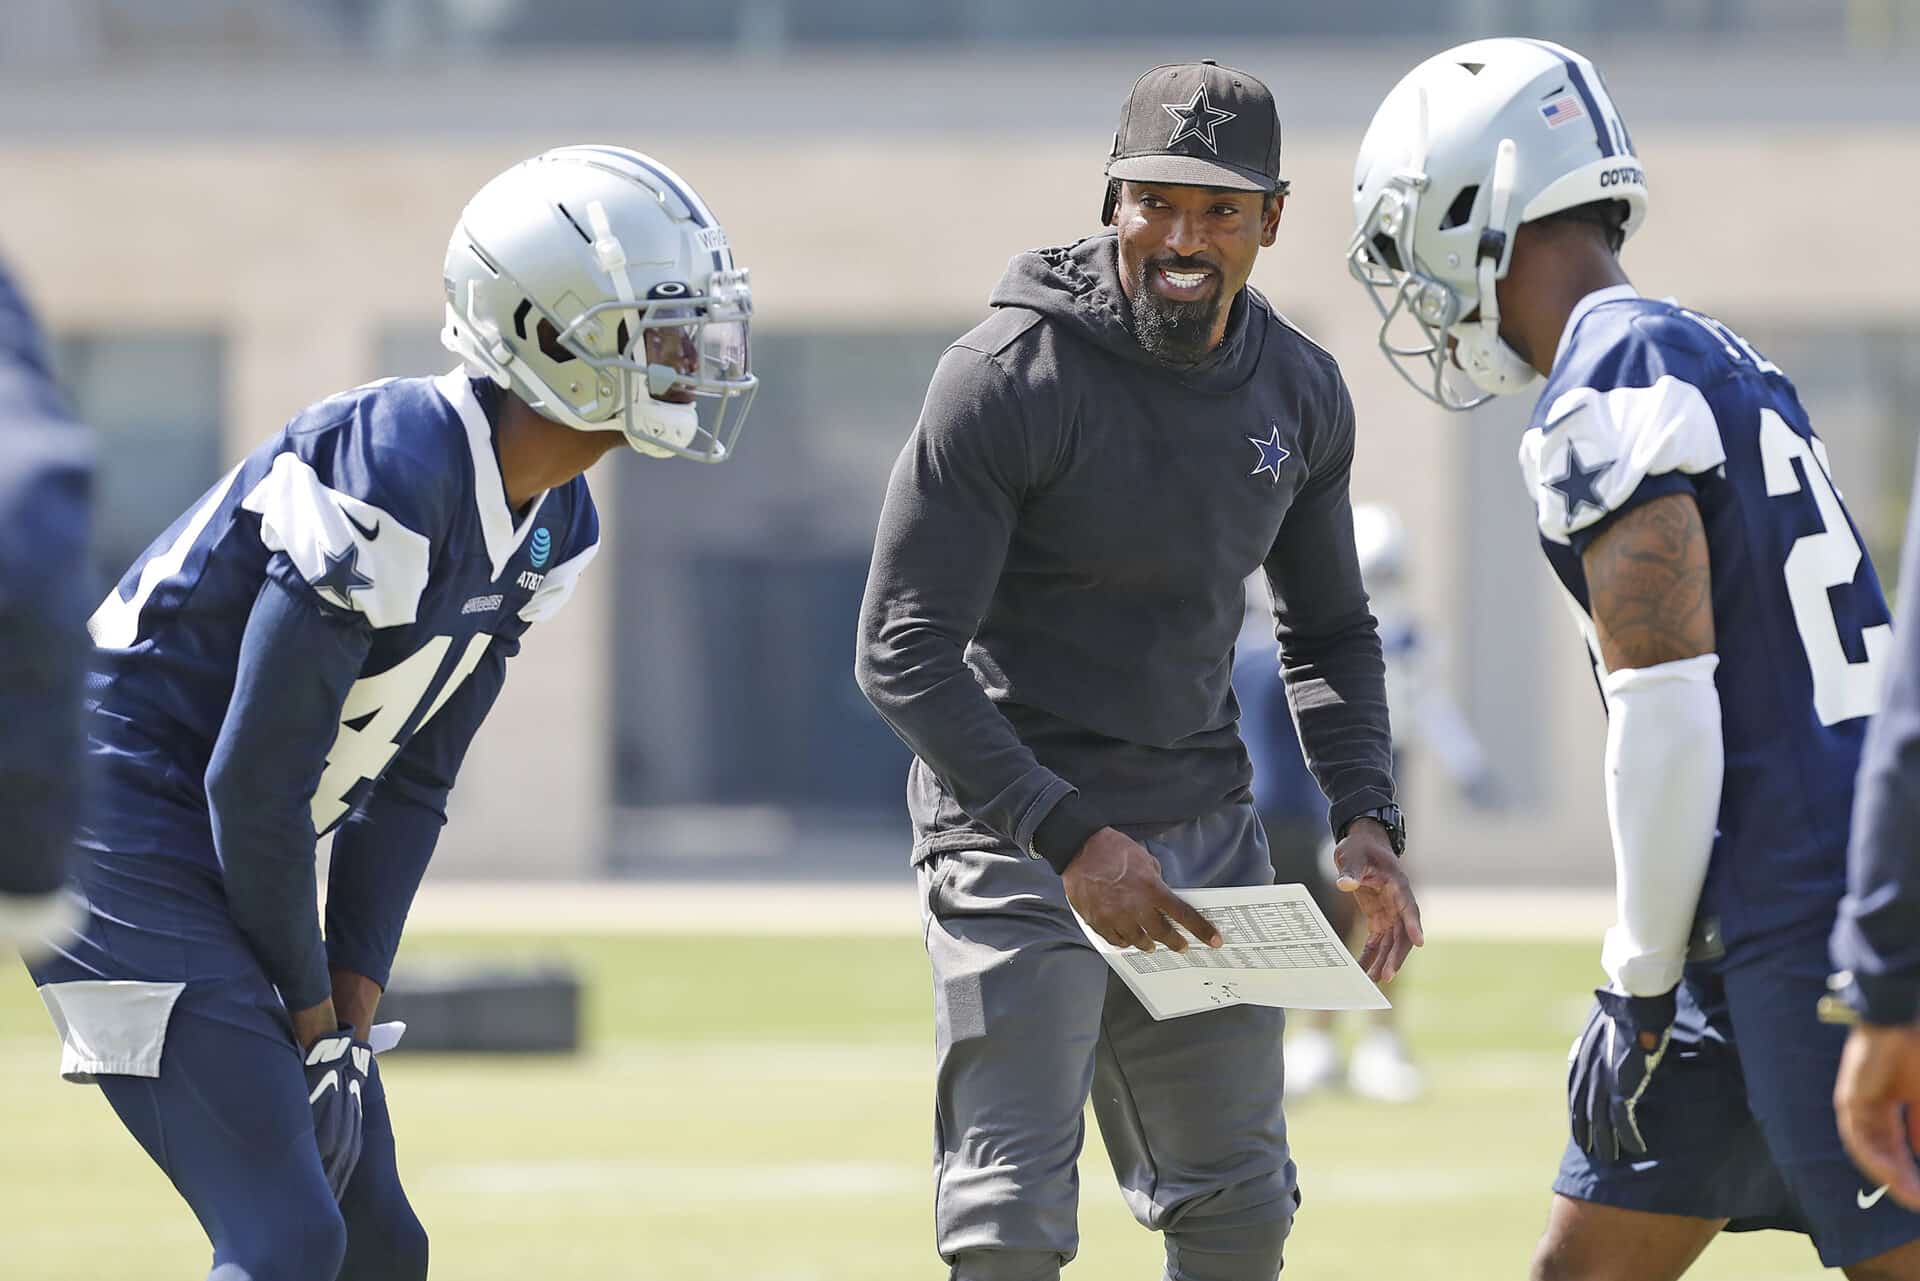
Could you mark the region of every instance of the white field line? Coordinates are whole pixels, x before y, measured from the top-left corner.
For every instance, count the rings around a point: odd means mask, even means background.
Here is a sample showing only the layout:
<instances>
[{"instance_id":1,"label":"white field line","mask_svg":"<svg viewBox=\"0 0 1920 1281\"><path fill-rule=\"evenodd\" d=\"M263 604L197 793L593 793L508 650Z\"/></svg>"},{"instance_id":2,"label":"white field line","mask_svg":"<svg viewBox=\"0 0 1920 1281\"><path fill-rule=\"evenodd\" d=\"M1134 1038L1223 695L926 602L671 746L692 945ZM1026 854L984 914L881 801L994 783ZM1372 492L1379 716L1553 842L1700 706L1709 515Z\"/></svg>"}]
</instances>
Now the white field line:
<instances>
[{"instance_id":1,"label":"white field line","mask_svg":"<svg viewBox=\"0 0 1920 1281\"><path fill-rule=\"evenodd\" d=\"M918 935L919 909L914 883L904 879L898 883L838 885L757 885L726 882L500 882L458 881L423 884L408 919L409 932L450 931L521 933L556 931L591 933L670 933L740 935Z\"/></svg>"},{"instance_id":2,"label":"white field line","mask_svg":"<svg viewBox=\"0 0 1920 1281\"><path fill-rule=\"evenodd\" d=\"M891 1197L923 1198L930 1183L929 1171L919 1166L872 1163L767 1164L703 1167L621 1160L523 1161L426 1166L409 1175L415 1188L462 1197L493 1197L517 1202L536 1197L564 1198L574 1216L596 1208L627 1215L638 1200L652 1207L771 1201L780 1202ZM1524 1194L1542 1183L1538 1170L1527 1169L1462 1171L1458 1166L1398 1166L1390 1171L1325 1161L1302 1168L1302 1190L1312 1199L1330 1202L1375 1202L1383 1196L1401 1196L1433 1202L1477 1201L1492 1196ZM1083 1168L1091 1181L1107 1178L1105 1162L1090 1157Z\"/></svg>"},{"instance_id":3,"label":"white field line","mask_svg":"<svg viewBox=\"0 0 1920 1281\"><path fill-rule=\"evenodd\" d=\"M621 1212L630 1212L635 1199L654 1205L662 1203L698 1204L764 1200L864 1199L891 1195L920 1196L930 1180L925 1167L879 1163L829 1163L765 1164L705 1167L613 1159L504 1162L426 1166L412 1177L422 1186L462 1196L486 1195L518 1200L531 1196L561 1196L576 1208L582 1199L613 1201Z\"/></svg>"},{"instance_id":4,"label":"white field line","mask_svg":"<svg viewBox=\"0 0 1920 1281\"><path fill-rule=\"evenodd\" d=\"M734 882L568 882L428 881L420 891L408 922L413 935L434 932L532 933L548 931L627 934L668 933L798 936L842 935L919 936L922 926L916 886L903 877L901 881L873 884L806 884L744 885ZM1613 915L1613 895L1607 890L1423 887L1418 892L1429 939L1597 942Z\"/></svg>"}]
</instances>

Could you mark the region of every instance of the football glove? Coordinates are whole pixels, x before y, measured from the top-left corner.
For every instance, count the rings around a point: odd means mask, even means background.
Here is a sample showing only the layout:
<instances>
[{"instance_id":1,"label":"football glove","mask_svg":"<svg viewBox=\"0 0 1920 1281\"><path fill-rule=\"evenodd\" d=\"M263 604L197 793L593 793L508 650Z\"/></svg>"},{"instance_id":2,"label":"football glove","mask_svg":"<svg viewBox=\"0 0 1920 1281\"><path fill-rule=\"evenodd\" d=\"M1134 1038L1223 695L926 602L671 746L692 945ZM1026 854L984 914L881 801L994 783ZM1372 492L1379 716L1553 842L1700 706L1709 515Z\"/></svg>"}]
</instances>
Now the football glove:
<instances>
[{"instance_id":1,"label":"football glove","mask_svg":"<svg viewBox=\"0 0 1920 1281\"><path fill-rule=\"evenodd\" d=\"M1625 1157L1645 1157L1650 1150L1641 1123L1640 1107L1669 1046L1676 1013L1676 989L1655 997L1634 997L1603 989L1596 992L1597 1004L1569 1059L1569 1108L1573 1138L1580 1148L1602 1161L1616 1162Z\"/></svg>"},{"instance_id":2,"label":"football glove","mask_svg":"<svg viewBox=\"0 0 1920 1281\"><path fill-rule=\"evenodd\" d=\"M363 1097L368 1076L373 1069L373 1051L368 1042L355 1039L353 1026L342 1023L335 1035L318 1039L305 1057L305 1074L317 1143L328 1184L337 1201L343 1195L361 1154L363 1142Z\"/></svg>"}]
</instances>

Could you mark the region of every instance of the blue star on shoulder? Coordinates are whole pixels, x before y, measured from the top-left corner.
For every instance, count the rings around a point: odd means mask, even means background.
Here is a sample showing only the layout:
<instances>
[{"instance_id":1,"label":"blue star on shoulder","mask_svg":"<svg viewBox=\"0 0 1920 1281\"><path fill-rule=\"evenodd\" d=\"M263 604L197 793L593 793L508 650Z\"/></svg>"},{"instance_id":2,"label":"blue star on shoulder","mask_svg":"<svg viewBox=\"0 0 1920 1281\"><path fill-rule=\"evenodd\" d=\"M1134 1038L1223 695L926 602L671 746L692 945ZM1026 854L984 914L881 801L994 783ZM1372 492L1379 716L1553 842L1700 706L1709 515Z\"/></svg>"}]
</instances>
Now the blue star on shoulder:
<instances>
[{"instance_id":1,"label":"blue star on shoulder","mask_svg":"<svg viewBox=\"0 0 1920 1281\"><path fill-rule=\"evenodd\" d=\"M1249 475L1256 476L1267 473L1273 482L1277 482L1280 465L1290 456L1290 452L1279 443L1279 426L1274 424L1268 439L1252 437L1245 438L1259 450L1259 463Z\"/></svg>"},{"instance_id":2,"label":"blue star on shoulder","mask_svg":"<svg viewBox=\"0 0 1920 1281\"><path fill-rule=\"evenodd\" d=\"M349 544L343 554L324 553L325 569L321 575L311 580L311 586L318 592L331 594L334 600L346 608L353 609L353 592L371 587L374 581L357 570L358 544Z\"/></svg>"},{"instance_id":3,"label":"blue star on shoulder","mask_svg":"<svg viewBox=\"0 0 1920 1281\"><path fill-rule=\"evenodd\" d=\"M1569 524L1578 518L1582 507L1591 508L1596 514L1605 515L1607 508L1596 493L1595 482L1615 465L1612 460L1603 461L1586 468L1582 465L1576 446L1569 442L1566 468L1561 476L1548 482L1548 486L1561 494L1566 505L1566 514Z\"/></svg>"}]
</instances>

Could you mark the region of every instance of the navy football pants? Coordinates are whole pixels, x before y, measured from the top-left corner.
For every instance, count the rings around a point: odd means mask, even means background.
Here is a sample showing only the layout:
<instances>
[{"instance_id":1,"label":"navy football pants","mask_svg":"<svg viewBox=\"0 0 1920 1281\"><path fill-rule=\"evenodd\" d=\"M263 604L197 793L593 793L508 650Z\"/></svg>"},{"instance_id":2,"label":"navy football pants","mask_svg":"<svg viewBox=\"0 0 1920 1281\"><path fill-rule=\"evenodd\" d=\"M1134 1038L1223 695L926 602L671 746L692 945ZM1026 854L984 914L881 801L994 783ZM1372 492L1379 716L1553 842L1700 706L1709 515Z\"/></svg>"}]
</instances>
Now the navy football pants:
<instances>
[{"instance_id":1,"label":"navy football pants","mask_svg":"<svg viewBox=\"0 0 1920 1281\"><path fill-rule=\"evenodd\" d=\"M212 1281L423 1281L427 1274L427 1238L399 1183L394 1136L377 1062L367 1081L364 1151L342 1202L337 1205L326 1183L314 1138L301 1060L293 1043L198 1014L183 1000L170 1021L159 1077L101 1076L97 1080L119 1117L190 1205L214 1245Z\"/></svg>"}]
</instances>

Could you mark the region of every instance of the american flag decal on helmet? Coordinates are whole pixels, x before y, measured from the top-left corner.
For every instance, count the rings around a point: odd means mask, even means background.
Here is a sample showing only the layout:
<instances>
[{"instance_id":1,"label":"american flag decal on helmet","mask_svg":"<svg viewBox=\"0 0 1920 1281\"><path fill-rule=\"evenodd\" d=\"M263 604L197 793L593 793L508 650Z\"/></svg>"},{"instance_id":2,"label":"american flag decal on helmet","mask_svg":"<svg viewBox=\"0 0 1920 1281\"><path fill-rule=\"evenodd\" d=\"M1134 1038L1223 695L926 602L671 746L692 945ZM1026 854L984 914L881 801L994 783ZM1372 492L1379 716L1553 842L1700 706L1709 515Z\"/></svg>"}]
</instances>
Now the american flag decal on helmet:
<instances>
[{"instance_id":1,"label":"american flag decal on helmet","mask_svg":"<svg viewBox=\"0 0 1920 1281\"><path fill-rule=\"evenodd\" d=\"M1564 93L1541 105L1539 109L1550 128L1556 128L1583 117L1585 113L1576 94Z\"/></svg>"}]
</instances>

